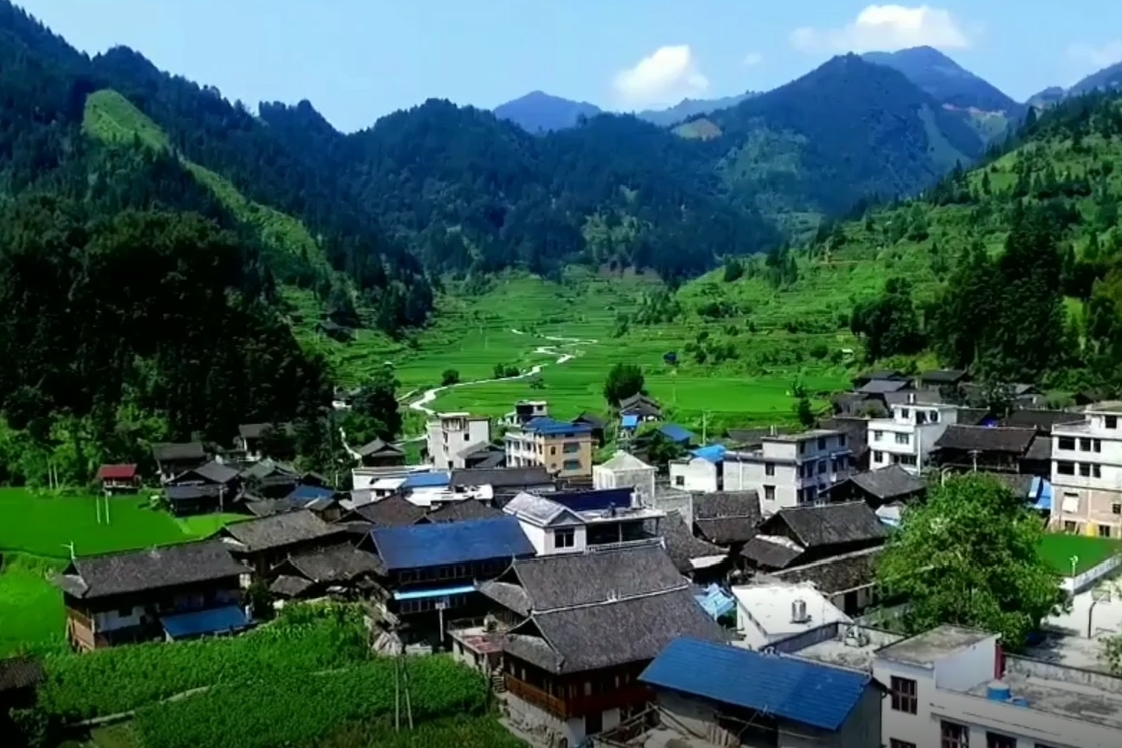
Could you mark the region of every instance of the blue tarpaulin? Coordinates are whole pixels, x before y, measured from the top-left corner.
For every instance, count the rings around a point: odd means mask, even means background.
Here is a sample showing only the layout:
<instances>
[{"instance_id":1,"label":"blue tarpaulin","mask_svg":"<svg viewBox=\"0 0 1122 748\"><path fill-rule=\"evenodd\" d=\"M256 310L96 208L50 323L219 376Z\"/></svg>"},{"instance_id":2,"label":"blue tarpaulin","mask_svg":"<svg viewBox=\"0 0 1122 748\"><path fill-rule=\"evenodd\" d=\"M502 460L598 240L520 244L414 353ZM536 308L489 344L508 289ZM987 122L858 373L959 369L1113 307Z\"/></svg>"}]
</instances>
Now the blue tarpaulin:
<instances>
[{"instance_id":1,"label":"blue tarpaulin","mask_svg":"<svg viewBox=\"0 0 1122 748\"><path fill-rule=\"evenodd\" d=\"M399 601L406 600L427 599L447 597L457 595L462 595L475 592L476 588L472 585L460 585L456 586L421 590L395 591L392 598Z\"/></svg>"},{"instance_id":2,"label":"blue tarpaulin","mask_svg":"<svg viewBox=\"0 0 1122 748\"><path fill-rule=\"evenodd\" d=\"M639 415L623 415L621 422L622 428L627 429L632 429L637 428L639 421Z\"/></svg>"},{"instance_id":3,"label":"blue tarpaulin","mask_svg":"<svg viewBox=\"0 0 1122 748\"><path fill-rule=\"evenodd\" d=\"M288 495L287 500L303 503L308 503L322 499L331 499L335 494L335 490L316 486L306 485L299 486Z\"/></svg>"},{"instance_id":4,"label":"blue tarpaulin","mask_svg":"<svg viewBox=\"0 0 1122 748\"><path fill-rule=\"evenodd\" d=\"M659 432L675 443L684 444L688 443L695 438L693 434L681 426L676 424L665 424L659 428Z\"/></svg>"},{"instance_id":5,"label":"blue tarpaulin","mask_svg":"<svg viewBox=\"0 0 1122 748\"><path fill-rule=\"evenodd\" d=\"M219 608L161 617L161 624L166 634L173 639L177 639L212 634L235 632L249 627L252 623L244 610L237 606Z\"/></svg>"},{"instance_id":6,"label":"blue tarpaulin","mask_svg":"<svg viewBox=\"0 0 1122 748\"><path fill-rule=\"evenodd\" d=\"M700 458L715 464L722 462L726 452L726 447L719 444L713 444L693 450L691 453L692 457Z\"/></svg>"},{"instance_id":7,"label":"blue tarpaulin","mask_svg":"<svg viewBox=\"0 0 1122 748\"><path fill-rule=\"evenodd\" d=\"M712 584L701 594L695 594L695 598L704 610L715 620L733 611L736 605L735 599L716 584Z\"/></svg>"},{"instance_id":8,"label":"blue tarpaulin","mask_svg":"<svg viewBox=\"0 0 1122 748\"><path fill-rule=\"evenodd\" d=\"M622 508L631 506L633 488L613 488L611 489L597 489L585 491L561 492L552 492L548 495L549 499L577 512L604 511L613 508Z\"/></svg>"},{"instance_id":9,"label":"blue tarpaulin","mask_svg":"<svg viewBox=\"0 0 1122 748\"><path fill-rule=\"evenodd\" d=\"M1033 504L1034 508L1043 511L1051 511L1052 506L1053 494L1052 486L1048 480L1038 477L1034 477L1030 490L1028 498Z\"/></svg>"}]
</instances>

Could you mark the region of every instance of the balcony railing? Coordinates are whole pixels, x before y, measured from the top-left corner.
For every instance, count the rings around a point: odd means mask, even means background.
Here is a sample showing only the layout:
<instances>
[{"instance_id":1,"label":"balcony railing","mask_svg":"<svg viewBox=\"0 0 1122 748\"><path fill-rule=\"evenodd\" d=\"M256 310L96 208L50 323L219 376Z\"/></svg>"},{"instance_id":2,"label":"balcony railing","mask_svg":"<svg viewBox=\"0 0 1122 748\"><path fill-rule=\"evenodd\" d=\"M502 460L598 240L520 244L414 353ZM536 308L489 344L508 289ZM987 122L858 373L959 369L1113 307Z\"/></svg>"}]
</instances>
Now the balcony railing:
<instances>
[{"instance_id":1,"label":"balcony railing","mask_svg":"<svg viewBox=\"0 0 1122 748\"><path fill-rule=\"evenodd\" d=\"M616 708L640 706L653 700L653 692L645 686L634 682L604 693L586 695L565 699L550 695L546 691L519 680L508 673L504 675L507 691L517 697L542 708L561 719L580 717L593 712L601 712Z\"/></svg>"}]
</instances>

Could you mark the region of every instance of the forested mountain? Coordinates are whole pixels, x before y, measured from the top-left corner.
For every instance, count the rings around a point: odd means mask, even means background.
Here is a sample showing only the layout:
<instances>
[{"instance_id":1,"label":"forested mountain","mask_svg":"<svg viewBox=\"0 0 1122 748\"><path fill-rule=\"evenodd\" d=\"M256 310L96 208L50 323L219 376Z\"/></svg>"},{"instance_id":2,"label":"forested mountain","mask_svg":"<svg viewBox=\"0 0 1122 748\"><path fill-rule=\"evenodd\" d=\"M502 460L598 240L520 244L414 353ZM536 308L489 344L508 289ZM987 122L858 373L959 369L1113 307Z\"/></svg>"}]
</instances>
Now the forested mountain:
<instances>
[{"instance_id":1,"label":"forested mountain","mask_svg":"<svg viewBox=\"0 0 1122 748\"><path fill-rule=\"evenodd\" d=\"M1082 79L1066 91L1066 95L1077 95L1097 90L1122 88L1122 60Z\"/></svg>"},{"instance_id":2,"label":"forested mountain","mask_svg":"<svg viewBox=\"0 0 1122 748\"><path fill-rule=\"evenodd\" d=\"M1004 112L1011 115L1019 114L1024 107L988 82L962 67L948 56L933 48L924 46L889 53L881 52L872 52L861 55L866 61L894 68L933 97L937 102L959 109L975 109L992 112Z\"/></svg>"},{"instance_id":3,"label":"forested mountain","mask_svg":"<svg viewBox=\"0 0 1122 748\"><path fill-rule=\"evenodd\" d=\"M969 163L983 154L984 140L958 114L948 111L894 68L867 62L854 54L835 58L794 82L677 128L685 136L692 132L711 141L723 155L717 167L733 191L774 214L789 210L809 210L836 215L874 194L883 197L914 194L935 181L958 163Z\"/></svg>"}]
</instances>

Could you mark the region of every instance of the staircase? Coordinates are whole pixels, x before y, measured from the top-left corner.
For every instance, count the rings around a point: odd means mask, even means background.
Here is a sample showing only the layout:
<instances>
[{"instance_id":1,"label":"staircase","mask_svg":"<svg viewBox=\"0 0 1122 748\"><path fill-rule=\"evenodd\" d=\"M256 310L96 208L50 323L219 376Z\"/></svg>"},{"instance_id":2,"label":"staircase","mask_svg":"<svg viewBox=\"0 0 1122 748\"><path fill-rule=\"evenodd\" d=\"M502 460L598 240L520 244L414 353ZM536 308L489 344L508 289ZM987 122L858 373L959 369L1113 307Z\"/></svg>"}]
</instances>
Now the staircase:
<instances>
[{"instance_id":1,"label":"staircase","mask_svg":"<svg viewBox=\"0 0 1122 748\"><path fill-rule=\"evenodd\" d=\"M492 690L497 694L505 693L506 691L505 679L501 671L496 669L491 672L490 677Z\"/></svg>"}]
</instances>

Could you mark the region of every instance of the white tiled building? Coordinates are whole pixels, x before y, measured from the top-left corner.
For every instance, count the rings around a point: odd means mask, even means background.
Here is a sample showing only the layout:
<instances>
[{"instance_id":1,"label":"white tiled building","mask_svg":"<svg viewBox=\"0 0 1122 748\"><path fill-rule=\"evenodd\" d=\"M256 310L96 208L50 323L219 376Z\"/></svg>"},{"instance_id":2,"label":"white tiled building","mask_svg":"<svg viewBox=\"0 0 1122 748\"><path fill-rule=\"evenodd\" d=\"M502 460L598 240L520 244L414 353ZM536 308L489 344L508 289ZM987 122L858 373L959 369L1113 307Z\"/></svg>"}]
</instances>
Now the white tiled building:
<instances>
[{"instance_id":1,"label":"white tiled building","mask_svg":"<svg viewBox=\"0 0 1122 748\"><path fill-rule=\"evenodd\" d=\"M593 466L593 484L595 489L608 489L629 487L635 489L640 503L648 504L654 499L657 469L653 466L647 464L625 451L617 451L615 455L605 463Z\"/></svg>"},{"instance_id":2,"label":"white tiled building","mask_svg":"<svg viewBox=\"0 0 1122 748\"><path fill-rule=\"evenodd\" d=\"M893 405L891 418L869 419L867 444L870 451L870 469L874 470L894 464L899 464L911 474L918 474L926 463L938 439L942 436L948 425L957 423L958 406L939 403L926 403L915 393L909 393L908 402Z\"/></svg>"},{"instance_id":3,"label":"white tiled building","mask_svg":"<svg viewBox=\"0 0 1122 748\"><path fill-rule=\"evenodd\" d=\"M581 553L596 547L616 547L622 544L639 543L659 543L658 524L667 514L663 511L634 505L615 507L609 510L577 511L562 504L564 494L557 494L558 500L523 492L514 497L503 507L503 511L517 518L525 535L533 545L538 555Z\"/></svg>"},{"instance_id":4,"label":"white tiled building","mask_svg":"<svg viewBox=\"0 0 1122 748\"><path fill-rule=\"evenodd\" d=\"M1053 486L1052 519L1053 528L1087 535L1118 538L1122 536L1122 402L1098 404L1087 409L1083 422L1057 424L1052 427L1052 461L1051 482Z\"/></svg>"},{"instance_id":5,"label":"white tiled building","mask_svg":"<svg viewBox=\"0 0 1122 748\"><path fill-rule=\"evenodd\" d=\"M472 447L491 442L491 427L489 418L482 416L474 416L467 413L439 413L427 424L427 452L435 470L461 469L466 467L463 455Z\"/></svg>"},{"instance_id":6,"label":"white tiled building","mask_svg":"<svg viewBox=\"0 0 1122 748\"><path fill-rule=\"evenodd\" d=\"M852 455L844 432L832 430L814 430L798 434L773 435L762 438L760 449L743 452L726 451L723 461L723 491L753 491L759 492L762 514L769 515L781 509L814 503L820 494L832 485L848 478L852 471Z\"/></svg>"}]
</instances>

